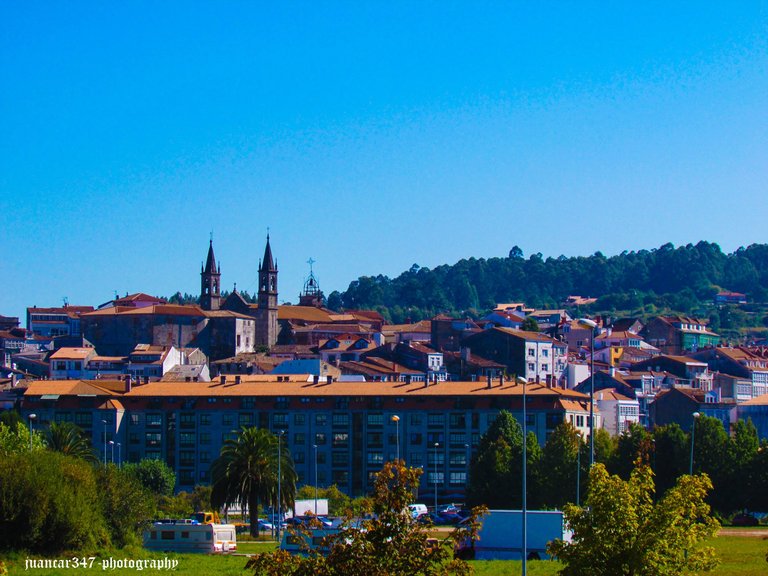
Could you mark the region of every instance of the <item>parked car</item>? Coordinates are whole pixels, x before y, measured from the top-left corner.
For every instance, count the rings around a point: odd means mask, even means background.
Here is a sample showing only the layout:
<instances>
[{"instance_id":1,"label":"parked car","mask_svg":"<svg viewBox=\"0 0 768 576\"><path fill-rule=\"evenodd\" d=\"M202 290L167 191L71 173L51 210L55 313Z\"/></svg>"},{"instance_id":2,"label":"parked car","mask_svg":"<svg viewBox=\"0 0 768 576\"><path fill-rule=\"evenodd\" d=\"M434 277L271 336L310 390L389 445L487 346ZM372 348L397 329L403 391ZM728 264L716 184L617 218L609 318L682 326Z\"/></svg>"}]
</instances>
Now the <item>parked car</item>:
<instances>
[{"instance_id":1,"label":"parked car","mask_svg":"<svg viewBox=\"0 0 768 576\"><path fill-rule=\"evenodd\" d=\"M759 522L757 518L751 514L747 513L741 513L734 516L731 522L733 526L749 527L750 526L758 526Z\"/></svg>"},{"instance_id":2,"label":"parked car","mask_svg":"<svg viewBox=\"0 0 768 576\"><path fill-rule=\"evenodd\" d=\"M266 520L262 519L258 519L258 527L260 531L270 531L274 530L274 525L270 522Z\"/></svg>"}]
</instances>

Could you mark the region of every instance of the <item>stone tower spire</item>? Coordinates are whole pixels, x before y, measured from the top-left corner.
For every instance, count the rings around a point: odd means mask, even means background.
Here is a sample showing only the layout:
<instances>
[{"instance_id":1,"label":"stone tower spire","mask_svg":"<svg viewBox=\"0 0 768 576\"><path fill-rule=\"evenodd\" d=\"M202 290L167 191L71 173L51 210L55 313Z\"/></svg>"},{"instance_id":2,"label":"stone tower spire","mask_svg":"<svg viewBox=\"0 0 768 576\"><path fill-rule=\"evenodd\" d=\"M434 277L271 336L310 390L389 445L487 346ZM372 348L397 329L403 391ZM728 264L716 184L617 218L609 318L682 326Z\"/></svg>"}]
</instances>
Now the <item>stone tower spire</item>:
<instances>
[{"instance_id":1,"label":"stone tower spire","mask_svg":"<svg viewBox=\"0 0 768 576\"><path fill-rule=\"evenodd\" d=\"M221 296L220 295L220 266L217 267L211 238L205 266L201 271L201 294L200 299L201 307L205 310L218 310L220 305Z\"/></svg>"},{"instance_id":2,"label":"stone tower spire","mask_svg":"<svg viewBox=\"0 0 768 576\"><path fill-rule=\"evenodd\" d=\"M268 233L264 256L259 266L259 280L258 303L256 326L256 344L271 347L276 344L278 332L278 307L277 300L278 294L277 287L278 271L277 264L273 257L270 242L270 238Z\"/></svg>"}]
</instances>

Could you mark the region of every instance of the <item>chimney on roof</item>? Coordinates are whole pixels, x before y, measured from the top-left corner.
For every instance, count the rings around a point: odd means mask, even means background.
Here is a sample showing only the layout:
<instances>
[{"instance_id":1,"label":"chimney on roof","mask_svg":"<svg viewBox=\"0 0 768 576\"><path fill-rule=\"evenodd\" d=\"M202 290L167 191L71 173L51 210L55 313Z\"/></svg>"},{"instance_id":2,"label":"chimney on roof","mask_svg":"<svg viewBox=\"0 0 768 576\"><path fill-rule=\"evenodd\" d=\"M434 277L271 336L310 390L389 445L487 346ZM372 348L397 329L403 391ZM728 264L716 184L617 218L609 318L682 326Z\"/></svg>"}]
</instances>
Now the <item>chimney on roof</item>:
<instances>
[{"instance_id":1,"label":"chimney on roof","mask_svg":"<svg viewBox=\"0 0 768 576\"><path fill-rule=\"evenodd\" d=\"M194 376L193 379L194 382L198 382L199 381L199 377L198 376Z\"/></svg>"},{"instance_id":2,"label":"chimney on roof","mask_svg":"<svg viewBox=\"0 0 768 576\"><path fill-rule=\"evenodd\" d=\"M411 374L406 374L405 377L405 382L407 385L411 384L412 380L412 378Z\"/></svg>"},{"instance_id":3,"label":"chimney on roof","mask_svg":"<svg viewBox=\"0 0 768 576\"><path fill-rule=\"evenodd\" d=\"M125 375L124 379L125 385L125 391L126 393L131 392L132 388L131 376L128 374L129 375Z\"/></svg>"},{"instance_id":4,"label":"chimney on roof","mask_svg":"<svg viewBox=\"0 0 768 576\"><path fill-rule=\"evenodd\" d=\"M191 381L191 377L189 376L185 376L185 382L189 382Z\"/></svg>"},{"instance_id":5,"label":"chimney on roof","mask_svg":"<svg viewBox=\"0 0 768 576\"><path fill-rule=\"evenodd\" d=\"M461 359L467 362L470 360L471 355L471 351L469 347L461 347L460 351L460 355Z\"/></svg>"},{"instance_id":6,"label":"chimney on roof","mask_svg":"<svg viewBox=\"0 0 768 576\"><path fill-rule=\"evenodd\" d=\"M326 383L329 385L331 385L333 381L333 376L331 375L327 375L326 378Z\"/></svg>"},{"instance_id":7,"label":"chimney on roof","mask_svg":"<svg viewBox=\"0 0 768 576\"><path fill-rule=\"evenodd\" d=\"M317 386L319 383L319 375L314 375L313 378L313 385Z\"/></svg>"},{"instance_id":8,"label":"chimney on roof","mask_svg":"<svg viewBox=\"0 0 768 576\"><path fill-rule=\"evenodd\" d=\"M492 377L490 373L488 373L487 376L487 389L491 389L492 387Z\"/></svg>"},{"instance_id":9,"label":"chimney on roof","mask_svg":"<svg viewBox=\"0 0 768 576\"><path fill-rule=\"evenodd\" d=\"M146 374L143 378L143 382L144 384L148 384L149 382L149 376L146 376Z\"/></svg>"},{"instance_id":10,"label":"chimney on roof","mask_svg":"<svg viewBox=\"0 0 768 576\"><path fill-rule=\"evenodd\" d=\"M241 377L240 375L236 375L235 378L235 384L237 385L241 383Z\"/></svg>"},{"instance_id":11,"label":"chimney on roof","mask_svg":"<svg viewBox=\"0 0 768 576\"><path fill-rule=\"evenodd\" d=\"M226 383L226 375L221 375L220 378L220 383L221 385L225 385Z\"/></svg>"},{"instance_id":12,"label":"chimney on roof","mask_svg":"<svg viewBox=\"0 0 768 576\"><path fill-rule=\"evenodd\" d=\"M499 376L499 383L503 388L504 382L504 377L503 373L500 373Z\"/></svg>"}]
</instances>

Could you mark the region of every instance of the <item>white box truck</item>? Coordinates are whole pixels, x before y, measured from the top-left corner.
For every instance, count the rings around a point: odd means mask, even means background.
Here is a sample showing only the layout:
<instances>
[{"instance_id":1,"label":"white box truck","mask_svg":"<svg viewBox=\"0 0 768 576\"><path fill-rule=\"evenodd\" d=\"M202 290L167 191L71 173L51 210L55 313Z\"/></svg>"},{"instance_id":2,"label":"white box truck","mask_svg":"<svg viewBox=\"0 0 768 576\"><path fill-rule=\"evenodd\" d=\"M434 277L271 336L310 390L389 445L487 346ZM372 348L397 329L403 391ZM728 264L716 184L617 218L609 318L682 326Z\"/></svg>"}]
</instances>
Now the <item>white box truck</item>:
<instances>
[{"instance_id":1,"label":"white box truck","mask_svg":"<svg viewBox=\"0 0 768 576\"><path fill-rule=\"evenodd\" d=\"M520 560L522 556L522 510L491 510L482 520L482 525L478 534L480 539L473 543L466 543L457 549L457 556L481 560L500 559L511 559ZM561 511L536 511L527 511L527 559L545 559L549 557L546 551L547 544L554 539L560 539L571 542L571 533L565 529L564 519Z\"/></svg>"},{"instance_id":2,"label":"white box truck","mask_svg":"<svg viewBox=\"0 0 768 576\"><path fill-rule=\"evenodd\" d=\"M327 516L329 512L328 499L319 499L316 501L313 499L306 499L302 500L295 500L293 510L287 510L285 515L287 519L294 516L306 516L310 514L321 516ZM315 508L315 502L317 503L317 508ZM315 514L315 509L318 511Z\"/></svg>"}]
</instances>

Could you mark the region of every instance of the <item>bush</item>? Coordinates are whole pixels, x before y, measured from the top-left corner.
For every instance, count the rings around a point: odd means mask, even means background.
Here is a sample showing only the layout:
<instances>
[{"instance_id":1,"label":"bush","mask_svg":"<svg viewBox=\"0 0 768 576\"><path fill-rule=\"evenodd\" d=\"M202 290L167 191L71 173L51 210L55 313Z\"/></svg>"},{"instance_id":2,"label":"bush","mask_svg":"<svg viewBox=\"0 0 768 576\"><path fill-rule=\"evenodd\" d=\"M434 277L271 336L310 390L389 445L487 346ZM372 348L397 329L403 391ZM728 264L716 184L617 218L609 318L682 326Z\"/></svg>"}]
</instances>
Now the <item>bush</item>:
<instances>
[{"instance_id":1,"label":"bush","mask_svg":"<svg viewBox=\"0 0 768 576\"><path fill-rule=\"evenodd\" d=\"M39 553L53 553L71 550L94 550L109 543L109 535L101 508L96 476L92 467L81 460L45 451L36 451L25 454L12 454L0 459L0 549L22 549Z\"/></svg>"}]
</instances>

